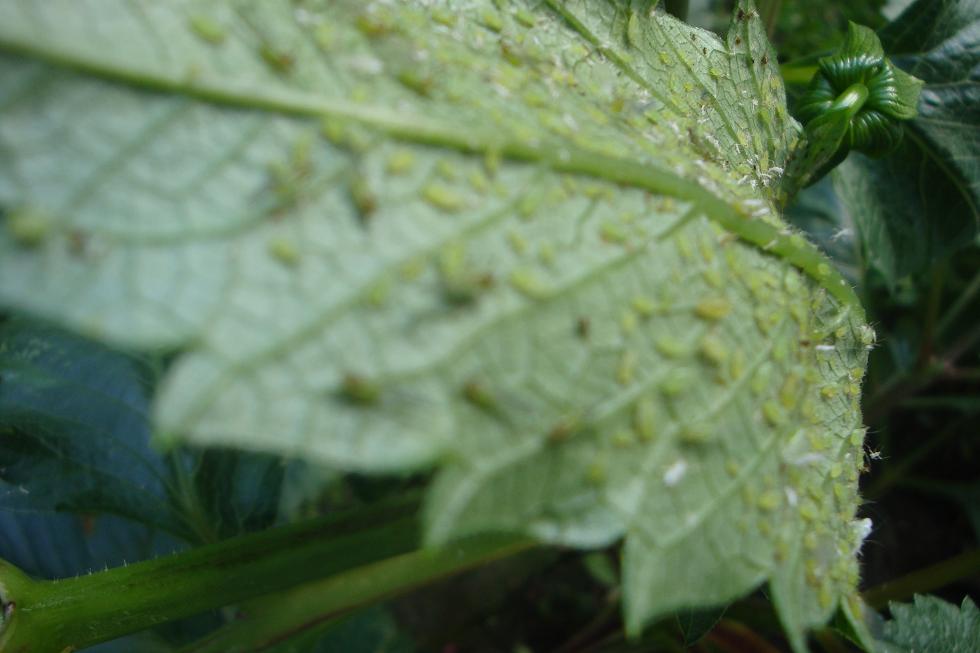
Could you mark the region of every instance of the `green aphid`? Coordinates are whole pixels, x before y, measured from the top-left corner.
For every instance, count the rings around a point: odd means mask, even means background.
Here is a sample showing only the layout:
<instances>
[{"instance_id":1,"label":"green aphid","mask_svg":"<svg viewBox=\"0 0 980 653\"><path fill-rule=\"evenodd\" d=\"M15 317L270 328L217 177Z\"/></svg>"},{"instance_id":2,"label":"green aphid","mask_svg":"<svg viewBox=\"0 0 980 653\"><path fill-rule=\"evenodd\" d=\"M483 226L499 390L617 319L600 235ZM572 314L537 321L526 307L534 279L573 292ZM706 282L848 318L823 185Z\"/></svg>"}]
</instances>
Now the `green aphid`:
<instances>
[{"instance_id":1,"label":"green aphid","mask_svg":"<svg viewBox=\"0 0 980 653\"><path fill-rule=\"evenodd\" d=\"M366 177L362 175L357 175L351 180L348 188L351 200L362 224L367 224L375 213L378 207L378 199L376 195L373 191Z\"/></svg>"},{"instance_id":2,"label":"green aphid","mask_svg":"<svg viewBox=\"0 0 980 653\"><path fill-rule=\"evenodd\" d=\"M438 182L433 181L422 188L421 193L422 199L435 208L446 213L456 213L464 209L467 205L465 197L452 187Z\"/></svg>"},{"instance_id":3,"label":"green aphid","mask_svg":"<svg viewBox=\"0 0 980 653\"><path fill-rule=\"evenodd\" d=\"M374 382L358 374L349 373L345 374L341 382L340 395L352 403L360 405L371 405L377 403L380 396L380 387Z\"/></svg>"},{"instance_id":4,"label":"green aphid","mask_svg":"<svg viewBox=\"0 0 980 653\"><path fill-rule=\"evenodd\" d=\"M295 267L300 261L300 254L295 242L288 238L284 237L275 237L268 242L267 248L270 255L278 262L287 267Z\"/></svg>"},{"instance_id":5,"label":"green aphid","mask_svg":"<svg viewBox=\"0 0 980 653\"><path fill-rule=\"evenodd\" d=\"M226 36L226 32L222 25L212 18L208 16L200 14L195 14L188 17L188 24L190 28L196 36L210 44L215 45L219 45L224 42Z\"/></svg>"},{"instance_id":6,"label":"green aphid","mask_svg":"<svg viewBox=\"0 0 980 653\"><path fill-rule=\"evenodd\" d=\"M295 59L292 54L275 48L268 44L264 44L259 48L259 53L261 57L270 68L274 71L282 74L286 74L291 72L295 64Z\"/></svg>"},{"instance_id":7,"label":"green aphid","mask_svg":"<svg viewBox=\"0 0 980 653\"><path fill-rule=\"evenodd\" d=\"M464 384L462 392L463 396L470 404L479 409L486 412L495 412L497 408L497 403L496 399L487 387L479 381L471 380Z\"/></svg>"},{"instance_id":8,"label":"green aphid","mask_svg":"<svg viewBox=\"0 0 980 653\"><path fill-rule=\"evenodd\" d=\"M512 286L520 293L532 299L543 299L548 293L547 287L534 272L526 268L517 268L511 272L509 279Z\"/></svg>"},{"instance_id":9,"label":"green aphid","mask_svg":"<svg viewBox=\"0 0 980 653\"><path fill-rule=\"evenodd\" d=\"M6 231L13 240L20 246L26 248L36 248L42 245L52 231L52 224L50 218L43 213L29 208L24 208L15 210L6 217L5 222Z\"/></svg>"}]
</instances>

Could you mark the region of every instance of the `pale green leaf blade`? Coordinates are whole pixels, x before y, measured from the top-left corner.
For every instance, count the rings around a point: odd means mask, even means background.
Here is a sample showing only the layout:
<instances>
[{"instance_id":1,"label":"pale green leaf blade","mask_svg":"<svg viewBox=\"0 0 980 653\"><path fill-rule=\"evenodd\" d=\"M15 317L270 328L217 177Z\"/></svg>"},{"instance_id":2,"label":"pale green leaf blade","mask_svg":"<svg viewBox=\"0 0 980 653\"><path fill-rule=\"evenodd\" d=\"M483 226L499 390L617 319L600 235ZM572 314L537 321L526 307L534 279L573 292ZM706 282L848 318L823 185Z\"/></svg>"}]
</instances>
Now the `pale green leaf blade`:
<instances>
[{"instance_id":1,"label":"pale green leaf blade","mask_svg":"<svg viewBox=\"0 0 980 653\"><path fill-rule=\"evenodd\" d=\"M861 439L858 386L871 336L852 291L817 251L778 217L776 187L800 128L786 113L775 61L751 2L742 2L726 42L629 3L557 2L323 3L23 2L0 5L0 47L11 54L2 60L0 146L11 155L0 169L0 201L7 213L0 248L0 300L5 306L45 315L105 339L135 347L181 349L156 402L156 424L167 438L296 455L344 469L383 471L441 463L427 509L430 542L487 529L522 530L551 542L593 547L626 535L626 618L633 632L665 610L726 601L771 578L795 639L853 588L855 477ZM805 581L812 560L830 580L812 585Z\"/></svg>"}]
</instances>

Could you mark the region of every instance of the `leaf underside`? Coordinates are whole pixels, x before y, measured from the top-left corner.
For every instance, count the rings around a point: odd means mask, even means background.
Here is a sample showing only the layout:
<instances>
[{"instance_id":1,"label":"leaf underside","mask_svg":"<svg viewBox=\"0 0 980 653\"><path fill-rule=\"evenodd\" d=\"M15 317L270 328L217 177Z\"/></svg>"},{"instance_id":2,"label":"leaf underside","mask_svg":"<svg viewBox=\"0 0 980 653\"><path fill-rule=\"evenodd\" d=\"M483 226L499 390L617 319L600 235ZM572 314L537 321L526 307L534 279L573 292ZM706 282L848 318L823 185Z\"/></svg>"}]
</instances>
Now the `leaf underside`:
<instances>
[{"instance_id":1,"label":"leaf underside","mask_svg":"<svg viewBox=\"0 0 980 653\"><path fill-rule=\"evenodd\" d=\"M120 346L181 351L155 401L159 440L231 446L302 457L345 469L384 471L439 465L425 514L430 542L491 529L521 530L553 543L594 547L624 537L625 616L631 633L667 610L727 602L767 579L795 647L857 584L856 558L865 527L854 519L863 437L858 399L871 333L850 289L811 244L784 224L775 207L775 188L800 129L788 116L773 53L751 3L745 2L726 40L630 2L232 2L24 0L0 4L0 183L6 228L0 237L0 303L44 316Z\"/></svg>"}]
</instances>

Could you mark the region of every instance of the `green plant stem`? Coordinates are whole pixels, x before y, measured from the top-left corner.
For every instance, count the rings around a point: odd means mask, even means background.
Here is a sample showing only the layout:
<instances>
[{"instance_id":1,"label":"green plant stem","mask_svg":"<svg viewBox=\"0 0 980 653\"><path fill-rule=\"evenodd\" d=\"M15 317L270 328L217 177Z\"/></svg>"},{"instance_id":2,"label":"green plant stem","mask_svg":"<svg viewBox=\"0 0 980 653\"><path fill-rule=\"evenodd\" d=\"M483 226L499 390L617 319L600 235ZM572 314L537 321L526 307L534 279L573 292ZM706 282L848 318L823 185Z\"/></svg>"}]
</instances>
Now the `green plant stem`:
<instances>
[{"instance_id":1,"label":"green plant stem","mask_svg":"<svg viewBox=\"0 0 980 653\"><path fill-rule=\"evenodd\" d=\"M0 565L0 590L6 616L0 628L0 652L58 653L84 647L170 621L250 599L412 550L418 541L417 501L413 496L393 504L338 517L330 517L221 541L177 554L75 578L52 581L33 581L6 563Z\"/></svg>"},{"instance_id":2,"label":"green plant stem","mask_svg":"<svg viewBox=\"0 0 980 653\"><path fill-rule=\"evenodd\" d=\"M704 638L725 653L740 653L751 650L755 653L778 653L778 650L766 641L758 634L746 625L724 617Z\"/></svg>"},{"instance_id":3,"label":"green plant stem","mask_svg":"<svg viewBox=\"0 0 980 653\"><path fill-rule=\"evenodd\" d=\"M946 267L942 265L938 265L933 268L930 277L930 286L926 309L926 316L923 327L923 336L917 360L917 367L921 369L927 368L933 356L937 321L939 317L940 305L944 283Z\"/></svg>"},{"instance_id":4,"label":"green plant stem","mask_svg":"<svg viewBox=\"0 0 980 653\"><path fill-rule=\"evenodd\" d=\"M872 588L863 593L864 601L873 608L882 609L891 601L906 599L917 593L926 593L961 579L980 574L980 547L929 567L911 573L907 575Z\"/></svg>"},{"instance_id":5,"label":"green plant stem","mask_svg":"<svg viewBox=\"0 0 980 653\"><path fill-rule=\"evenodd\" d=\"M289 591L268 596L248 606L240 618L199 641L180 649L180 653L244 653L263 650L289 639L335 623L355 609L382 601L451 575L530 549L534 543L527 539L501 535L463 539L441 549L415 551L351 570L323 580L303 585Z\"/></svg>"},{"instance_id":6,"label":"green plant stem","mask_svg":"<svg viewBox=\"0 0 980 653\"><path fill-rule=\"evenodd\" d=\"M850 649L842 643L837 634L831 629L824 628L818 630L813 633L814 638L826 653L849 653Z\"/></svg>"},{"instance_id":7,"label":"green plant stem","mask_svg":"<svg viewBox=\"0 0 980 653\"><path fill-rule=\"evenodd\" d=\"M664 4L666 11L679 19L687 22L689 13L689 0L665 0Z\"/></svg>"},{"instance_id":8,"label":"green plant stem","mask_svg":"<svg viewBox=\"0 0 980 653\"><path fill-rule=\"evenodd\" d=\"M947 331L963 310L972 304L974 299L980 290L980 272L979 270L969 283L963 292L949 309L945 313L940 320L936 330L938 338L942 338Z\"/></svg>"}]
</instances>

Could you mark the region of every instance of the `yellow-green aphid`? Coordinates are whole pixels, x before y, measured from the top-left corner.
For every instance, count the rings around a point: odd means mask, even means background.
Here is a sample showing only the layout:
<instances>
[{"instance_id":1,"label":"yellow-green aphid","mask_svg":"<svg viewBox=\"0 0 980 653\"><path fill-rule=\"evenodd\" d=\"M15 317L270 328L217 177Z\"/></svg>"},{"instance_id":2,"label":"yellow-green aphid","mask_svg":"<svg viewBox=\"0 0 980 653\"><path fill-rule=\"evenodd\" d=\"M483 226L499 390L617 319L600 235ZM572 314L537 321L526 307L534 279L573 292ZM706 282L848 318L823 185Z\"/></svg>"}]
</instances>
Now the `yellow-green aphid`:
<instances>
[{"instance_id":1,"label":"yellow-green aphid","mask_svg":"<svg viewBox=\"0 0 980 653\"><path fill-rule=\"evenodd\" d=\"M635 406L633 416L633 426L639 439L643 441L650 441L656 436L657 422L656 407L655 402L651 399L646 397L638 400Z\"/></svg>"},{"instance_id":2,"label":"yellow-green aphid","mask_svg":"<svg viewBox=\"0 0 980 653\"><path fill-rule=\"evenodd\" d=\"M534 272L526 268L516 268L511 273L509 279L512 286L523 295L533 299L540 299L546 296L547 290L544 284Z\"/></svg>"},{"instance_id":3,"label":"yellow-green aphid","mask_svg":"<svg viewBox=\"0 0 980 653\"><path fill-rule=\"evenodd\" d=\"M295 64L295 60L292 54L274 48L268 44L263 44L259 50L259 54L265 62L273 71L284 74L291 72Z\"/></svg>"},{"instance_id":4,"label":"yellow-green aphid","mask_svg":"<svg viewBox=\"0 0 980 653\"><path fill-rule=\"evenodd\" d=\"M486 412L491 412L495 410L497 406L496 399L486 386L478 381L474 380L470 380L463 386L463 396L472 405Z\"/></svg>"},{"instance_id":5,"label":"yellow-green aphid","mask_svg":"<svg viewBox=\"0 0 980 653\"><path fill-rule=\"evenodd\" d=\"M300 253L296 246L295 242L288 238L280 236L271 239L268 243L267 248L270 255L281 264L288 267L294 267L300 262Z\"/></svg>"},{"instance_id":6,"label":"yellow-green aphid","mask_svg":"<svg viewBox=\"0 0 980 653\"><path fill-rule=\"evenodd\" d=\"M629 350L622 352L616 374L617 381L624 386L631 384L634 379L636 368L638 362L636 352Z\"/></svg>"},{"instance_id":7,"label":"yellow-green aphid","mask_svg":"<svg viewBox=\"0 0 980 653\"><path fill-rule=\"evenodd\" d=\"M465 208L466 204L465 197L452 187L439 182L434 181L427 184L421 191L422 199L435 208L446 213L455 213L460 211Z\"/></svg>"},{"instance_id":8,"label":"yellow-green aphid","mask_svg":"<svg viewBox=\"0 0 980 653\"><path fill-rule=\"evenodd\" d=\"M342 378L340 391L342 396L353 403L367 405L376 403L380 395L380 387L375 383L360 375L352 373L348 373Z\"/></svg>"},{"instance_id":9,"label":"yellow-green aphid","mask_svg":"<svg viewBox=\"0 0 980 653\"><path fill-rule=\"evenodd\" d=\"M188 17L188 24L192 31L201 39L213 45L219 45L226 39L226 33L222 25L212 18L202 14L194 14Z\"/></svg>"},{"instance_id":10,"label":"yellow-green aphid","mask_svg":"<svg viewBox=\"0 0 980 653\"><path fill-rule=\"evenodd\" d=\"M699 317L707 320L716 321L725 317L732 311L733 307L731 301L723 297L712 297L701 300L695 307L695 314Z\"/></svg>"},{"instance_id":11,"label":"yellow-green aphid","mask_svg":"<svg viewBox=\"0 0 980 653\"><path fill-rule=\"evenodd\" d=\"M639 18L637 12L631 11L627 21L626 36L628 45L638 49L641 45L641 35Z\"/></svg>"},{"instance_id":12,"label":"yellow-green aphid","mask_svg":"<svg viewBox=\"0 0 980 653\"><path fill-rule=\"evenodd\" d=\"M41 246L51 232L51 222L48 216L38 211L28 208L23 208L15 210L7 216L5 221L6 231L19 246L27 248L33 248Z\"/></svg>"},{"instance_id":13,"label":"yellow-green aphid","mask_svg":"<svg viewBox=\"0 0 980 653\"><path fill-rule=\"evenodd\" d=\"M377 210L378 205L378 201L377 197L371 188L367 178L364 175L358 174L351 179L349 186L349 191L352 202L362 223L366 224Z\"/></svg>"}]
</instances>

